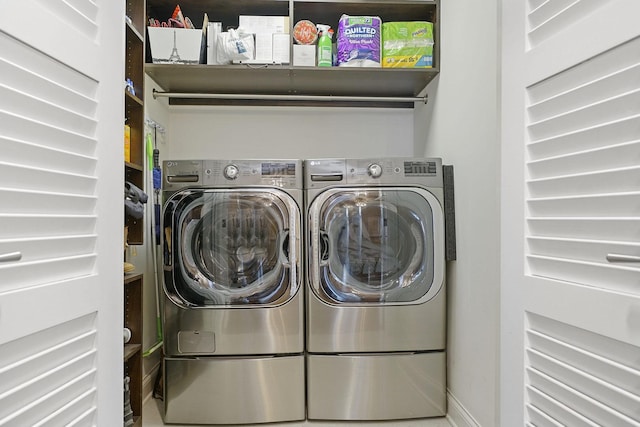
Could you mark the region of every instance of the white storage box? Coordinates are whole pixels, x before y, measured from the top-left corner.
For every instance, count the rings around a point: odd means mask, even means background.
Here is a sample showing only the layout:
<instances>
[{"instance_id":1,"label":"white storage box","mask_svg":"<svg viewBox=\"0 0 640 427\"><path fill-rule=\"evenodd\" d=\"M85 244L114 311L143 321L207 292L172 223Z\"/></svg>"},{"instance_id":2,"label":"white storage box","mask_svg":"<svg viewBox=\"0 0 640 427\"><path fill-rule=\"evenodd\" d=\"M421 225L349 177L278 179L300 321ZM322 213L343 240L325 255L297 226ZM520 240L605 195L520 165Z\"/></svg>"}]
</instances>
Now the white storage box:
<instances>
[{"instance_id":1,"label":"white storage box","mask_svg":"<svg viewBox=\"0 0 640 427\"><path fill-rule=\"evenodd\" d=\"M293 66L310 66L312 67L316 65L316 53L317 45L303 45L293 44Z\"/></svg>"},{"instance_id":2,"label":"white storage box","mask_svg":"<svg viewBox=\"0 0 640 427\"><path fill-rule=\"evenodd\" d=\"M195 64L199 63L202 39L202 30L198 29L170 28L164 27L148 27L152 60L153 63L168 63Z\"/></svg>"}]
</instances>

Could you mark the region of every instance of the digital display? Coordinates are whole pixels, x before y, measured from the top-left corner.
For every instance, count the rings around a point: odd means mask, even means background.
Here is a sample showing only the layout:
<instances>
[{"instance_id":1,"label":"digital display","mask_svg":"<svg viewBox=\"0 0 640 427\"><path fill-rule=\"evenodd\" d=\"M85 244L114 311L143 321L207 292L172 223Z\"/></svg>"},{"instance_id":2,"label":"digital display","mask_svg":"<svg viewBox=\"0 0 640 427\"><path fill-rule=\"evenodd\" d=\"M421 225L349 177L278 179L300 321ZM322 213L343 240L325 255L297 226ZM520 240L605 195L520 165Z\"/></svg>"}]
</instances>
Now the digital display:
<instances>
[{"instance_id":1,"label":"digital display","mask_svg":"<svg viewBox=\"0 0 640 427\"><path fill-rule=\"evenodd\" d=\"M419 162L406 161L404 164L404 171L405 175L433 175L437 174L437 169L436 162Z\"/></svg>"},{"instance_id":2,"label":"digital display","mask_svg":"<svg viewBox=\"0 0 640 427\"><path fill-rule=\"evenodd\" d=\"M295 176L296 172L295 163L262 163L261 168L261 173L263 177L288 176Z\"/></svg>"}]
</instances>

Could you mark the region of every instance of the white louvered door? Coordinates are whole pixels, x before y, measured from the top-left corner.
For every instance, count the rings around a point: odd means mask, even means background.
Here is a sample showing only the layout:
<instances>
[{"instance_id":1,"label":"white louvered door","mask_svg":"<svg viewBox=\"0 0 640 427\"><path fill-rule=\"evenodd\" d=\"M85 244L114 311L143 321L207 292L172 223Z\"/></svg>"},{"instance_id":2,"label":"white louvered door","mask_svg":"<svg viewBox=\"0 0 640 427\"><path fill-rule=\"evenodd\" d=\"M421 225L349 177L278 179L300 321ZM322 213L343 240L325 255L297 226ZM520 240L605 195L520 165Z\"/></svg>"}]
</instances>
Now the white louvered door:
<instances>
[{"instance_id":1,"label":"white louvered door","mask_svg":"<svg viewBox=\"0 0 640 427\"><path fill-rule=\"evenodd\" d=\"M501 426L640 426L640 24L640 3L636 0L518 0L503 0L502 117L503 171L502 233L503 287L501 314Z\"/></svg>"},{"instance_id":2,"label":"white louvered door","mask_svg":"<svg viewBox=\"0 0 640 427\"><path fill-rule=\"evenodd\" d=\"M122 140L124 60L124 3L107 0L24 0L19 2L1 1L0 28L0 426L117 426L123 422L122 377L122 297L123 161Z\"/></svg>"}]
</instances>

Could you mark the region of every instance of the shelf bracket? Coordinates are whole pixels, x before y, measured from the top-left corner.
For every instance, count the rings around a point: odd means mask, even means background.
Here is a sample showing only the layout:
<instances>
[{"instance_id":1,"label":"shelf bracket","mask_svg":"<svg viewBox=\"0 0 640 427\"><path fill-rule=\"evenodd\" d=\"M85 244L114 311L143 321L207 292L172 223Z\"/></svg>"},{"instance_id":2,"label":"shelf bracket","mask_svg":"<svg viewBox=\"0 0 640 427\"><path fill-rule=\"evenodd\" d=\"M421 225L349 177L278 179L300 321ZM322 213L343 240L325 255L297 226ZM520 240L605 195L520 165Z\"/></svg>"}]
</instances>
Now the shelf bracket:
<instances>
[{"instance_id":1,"label":"shelf bracket","mask_svg":"<svg viewBox=\"0 0 640 427\"><path fill-rule=\"evenodd\" d=\"M323 95L294 95L272 94L234 94L210 93L165 92L154 89L153 94L154 99L162 98L177 99L223 100L232 101L250 101L273 102L292 102L331 103L361 103L365 104L378 103L382 104L393 103L411 103L420 102L426 105L428 101L428 95L411 97L375 96L345 96Z\"/></svg>"}]
</instances>

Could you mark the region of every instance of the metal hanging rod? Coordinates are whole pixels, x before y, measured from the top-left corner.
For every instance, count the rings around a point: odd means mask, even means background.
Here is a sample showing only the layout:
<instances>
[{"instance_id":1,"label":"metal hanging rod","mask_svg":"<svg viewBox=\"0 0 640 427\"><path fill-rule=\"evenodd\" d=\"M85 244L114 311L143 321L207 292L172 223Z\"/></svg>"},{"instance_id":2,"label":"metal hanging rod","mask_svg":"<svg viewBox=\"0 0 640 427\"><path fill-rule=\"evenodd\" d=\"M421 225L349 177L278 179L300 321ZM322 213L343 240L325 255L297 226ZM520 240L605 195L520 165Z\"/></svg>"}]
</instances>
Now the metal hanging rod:
<instances>
[{"instance_id":1,"label":"metal hanging rod","mask_svg":"<svg viewBox=\"0 0 640 427\"><path fill-rule=\"evenodd\" d=\"M373 96L344 96L322 95L276 95L254 94L228 94L206 93L161 92L154 89L153 94L154 99L161 97L172 98L195 99L243 100L280 101L297 101L332 102L396 102L400 103L415 102L422 102L427 105L428 99L427 95L415 97L395 97Z\"/></svg>"}]
</instances>

